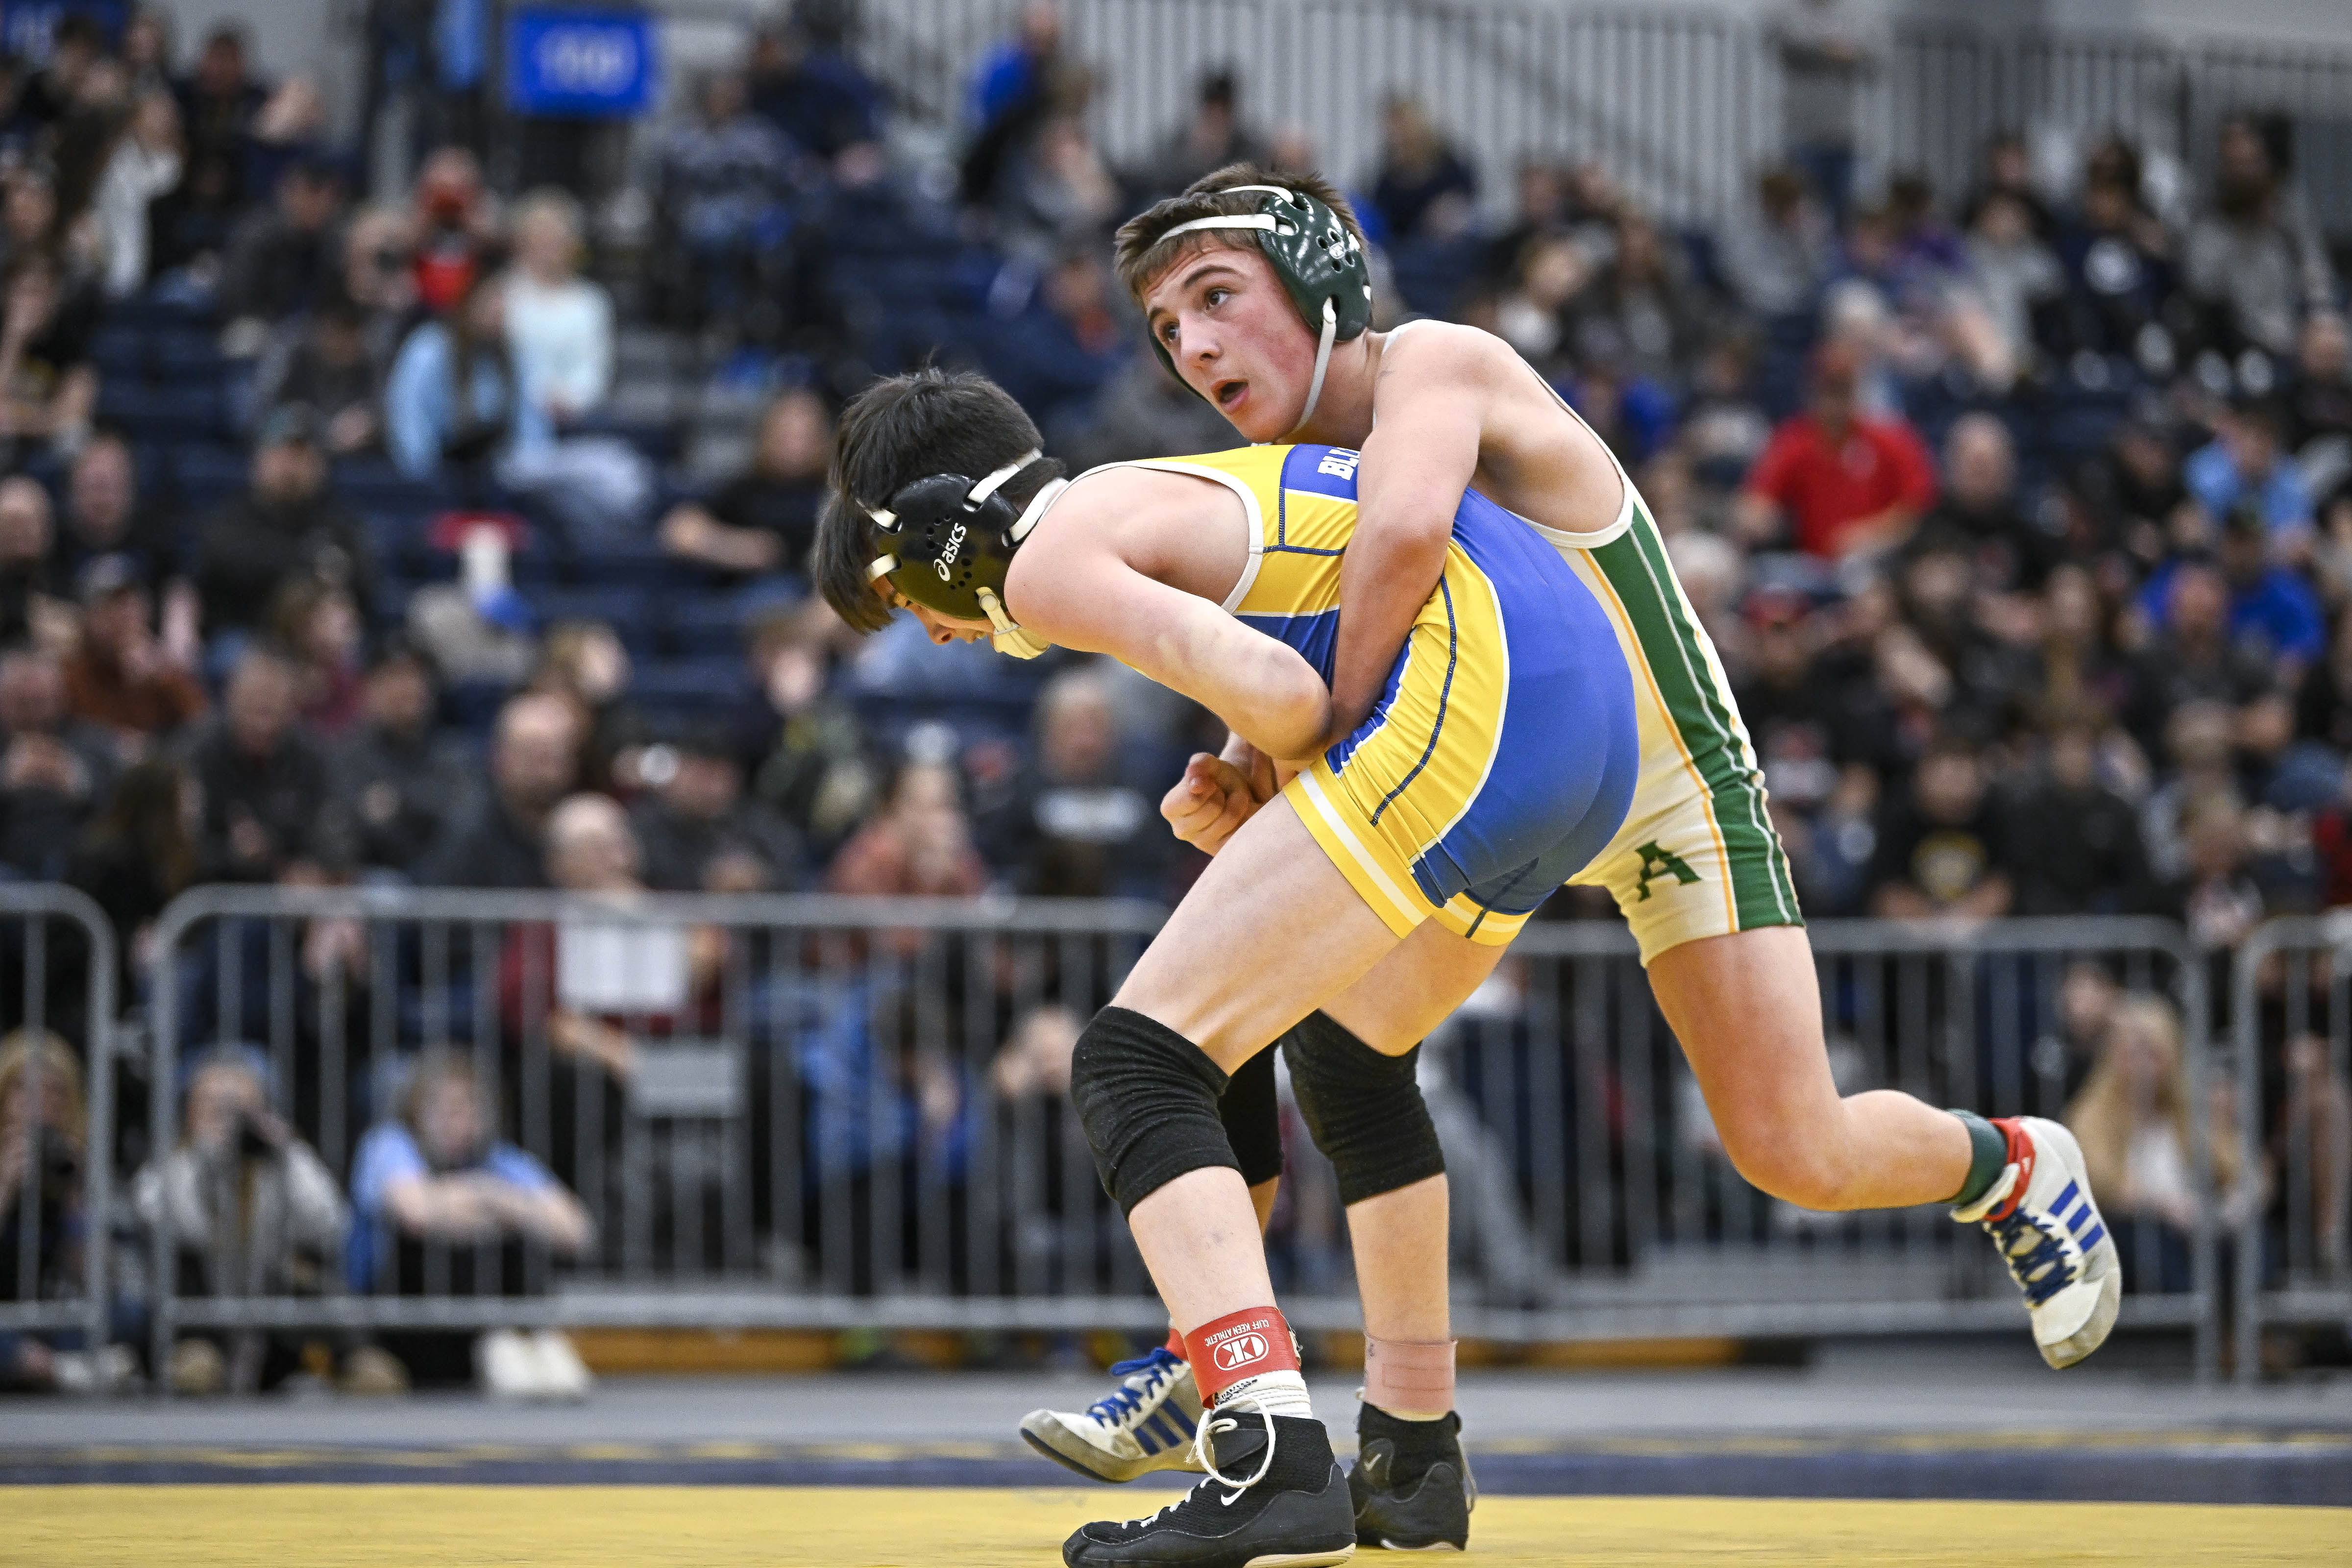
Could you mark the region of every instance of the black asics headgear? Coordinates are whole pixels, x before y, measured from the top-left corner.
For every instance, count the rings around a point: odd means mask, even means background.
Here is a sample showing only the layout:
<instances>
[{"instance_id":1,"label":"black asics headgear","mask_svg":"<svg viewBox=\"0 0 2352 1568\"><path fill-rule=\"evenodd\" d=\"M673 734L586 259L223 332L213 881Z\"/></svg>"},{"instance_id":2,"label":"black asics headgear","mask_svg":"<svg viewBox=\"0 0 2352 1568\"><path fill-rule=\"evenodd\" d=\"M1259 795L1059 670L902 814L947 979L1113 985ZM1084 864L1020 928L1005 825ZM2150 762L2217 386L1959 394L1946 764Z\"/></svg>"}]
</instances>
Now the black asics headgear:
<instances>
[{"instance_id":1,"label":"black asics headgear","mask_svg":"<svg viewBox=\"0 0 2352 1568\"><path fill-rule=\"evenodd\" d=\"M876 523L879 552L867 569L869 581L887 579L902 596L938 613L961 619L986 618L995 629L992 639L998 650L1018 658L1035 658L1048 646L1014 625L1003 606L1003 590L1013 552L1067 481L1057 479L1042 487L1025 510L1018 510L999 491L1043 455L1034 449L981 479L948 474L928 476L899 487L884 508L857 503Z\"/></svg>"}]
</instances>

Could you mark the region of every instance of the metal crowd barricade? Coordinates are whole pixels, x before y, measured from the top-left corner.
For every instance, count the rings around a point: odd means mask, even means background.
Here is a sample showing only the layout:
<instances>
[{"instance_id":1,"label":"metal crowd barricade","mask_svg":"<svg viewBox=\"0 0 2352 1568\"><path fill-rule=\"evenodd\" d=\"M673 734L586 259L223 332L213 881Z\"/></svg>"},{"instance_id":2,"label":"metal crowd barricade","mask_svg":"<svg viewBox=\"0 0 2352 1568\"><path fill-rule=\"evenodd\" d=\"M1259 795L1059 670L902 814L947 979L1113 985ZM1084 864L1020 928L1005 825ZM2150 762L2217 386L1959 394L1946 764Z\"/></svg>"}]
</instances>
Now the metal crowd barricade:
<instances>
[{"instance_id":1,"label":"metal crowd barricade","mask_svg":"<svg viewBox=\"0 0 2352 1568\"><path fill-rule=\"evenodd\" d=\"M1119 903L647 897L624 903L546 894L208 888L183 897L158 923L152 1076L180 1084L194 1054L226 1044L268 1057L293 1125L358 1190L344 1282L310 1296L200 1297L179 1293L164 1238L152 1259L157 1354L182 1331L466 1330L516 1323L1029 1330L1158 1326L1162 1312L1066 1103L1067 1048L1160 924L1159 910ZM1733 1171L1623 931L1613 922L1536 925L1424 1053L1424 1079L1451 1168L1458 1332L1503 1340L1958 1331L2023 1326L2016 1294L1989 1247L1934 1205L1899 1212L1812 1215L1761 1195ZM2189 1071L2201 1087L2207 1068L2205 970L2174 925L2154 921L2063 921L1953 928L1847 921L1812 930L1833 1065L1843 1090L1886 1086L1993 1112L2060 1113L2096 1046L2070 1012L2077 993L2160 996L2180 1020ZM576 1258L541 1241L404 1238L371 1197L368 1140L428 1122L414 1075L463 1063L485 1121L579 1195L595 1236ZM1296 1135L1289 1193L1274 1237L1287 1306L1302 1329L1359 1323L1328 1172ZM2198 1223L2186 1273L2135 1255L2125 1322L2196 1330L2202 1370L2213 1367L2213 1226ZM177 1095L156 1095L152 1142L168 1147ZM2200 1136L2190 1154L2202 1190L2210 1155Z\"/></svg>"},{"instance_id":2,"label":"metal crowd barricade","mask_svg":"<svg viewBox=\"0 0 2352 1568\"><path fill-rule=\"evenodd\" d=\"M356 1214L340 1281L312 1295L235 1299L181 1294L168 1237L152 1240L157 1357L184 1331L456 1330L521 1324L998 1328L1152 1322L1157 1313L1139 1259L1099 1184L1066 1095L1067 1044L1115 988L1164 912L1132 903L648 896L625 902L543 893L207 887L182 896L157 922L152 1046L155 1082L182 1085L200 1053L226 1047L267 1057L291 1125L352 1190ZM425 1063L427 1079L470 1078L480 1120L578 1195L595 1234L576 1258L540 1241L408 1240L376 1205L376 1177L436 1161L412 1088ZM156 1095L152 1141L169 1147L179 1095Z\"/></svg>"},{"instance_id":3,"label":"metal crowd barricade","mask_svg":"<svg viewBox=\"0 0 2352 1568\"><path fill-rule=\"evenodd\" d=\"M1677 1334L1789 1335L2023 1328L2022 1308L1993 1250L1975 1228L1953 1225L1941 1205L1846 1215L1811 1214L1763 1195L1737 1174L1622 931L1615 922L1530 925L1487 987L1433 1039L1423 1079L1446 1146L1454 1196L1459 1333L1503 1339L1557 1340ZM1811 928L1833 1072L1843 1093L1885 1087L1992 1114L2061 1115L2100 1047L2084 1023L2101 1000L2138 993L2161 998L2180 1025L2189 1075L2200 1087L2208 1071L2206 973L2176 925L2158 920L2000 921L1968 928L1874 921L1825 921ZM2188 1266L2153 1242L2127 1251L2124 1324L2194 1330L2200 1375L2214 1371L2215 1208L2209 1203L2182 1245ZM2188 1152L2201 1193L2210 1156L2200 1133Z\"/></svg>"},{"instance_id":4,"label":"metal crowd barricade","mask_svg":"<svg viewBox=\"0 0 2352 1568\"><path fill-rule=\"evenodd\" d=\"M2235 1126L2250 1179L2237 1215L2232 1285L2234 1374L2248 1384L2262 1375L2266 1326L2323 1326L2352 1332L2352 918L2339 913L2273 920L2258 928L2237 950L2233 980Z\"/></svg>"},{"instance_id":5,"label":"metal crowd barricade","mask_svg":"<svg viewBox=\"0 0 2352 1568\"><path fill-rule=\"evenodd\" d=\"M92 1351L108 1342L112 1300L108 1240L112 1212L113 1042L118 952L110 924L96 902L72 888L42 884L0 885L0 1059L14 1063L0 1094L0 1333L79 1333Z\"/></svg>"}]
</instances>

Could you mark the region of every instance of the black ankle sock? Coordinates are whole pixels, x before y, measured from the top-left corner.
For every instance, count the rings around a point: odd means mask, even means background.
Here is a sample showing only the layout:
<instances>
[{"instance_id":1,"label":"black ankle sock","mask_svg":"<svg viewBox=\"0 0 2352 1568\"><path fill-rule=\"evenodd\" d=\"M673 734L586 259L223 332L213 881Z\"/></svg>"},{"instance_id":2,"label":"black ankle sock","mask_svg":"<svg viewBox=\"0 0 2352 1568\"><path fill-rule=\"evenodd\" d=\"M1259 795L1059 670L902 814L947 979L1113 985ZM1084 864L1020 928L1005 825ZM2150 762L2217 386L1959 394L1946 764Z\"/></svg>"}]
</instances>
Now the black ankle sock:
<instances>
[{"instance_id":1,"label":"black ankle sock","mask_svg":"<svg viewBox=\"0 0 2352 1568\"><path fill-rule=\"evenodd\" d=\"M1453 1411L1434 1420L1414 1421L1400 1418L1370 1404L1360 1404L1358 1425L1360 1448L1382 1439L1391 1443L1393 1453L1388 1475L1389 1489L1400 1493L1411 1493L1433 1465L1440 1463L1459 1464L1460 1416Z\"/></svg>"},{"instance_id":2,"label":"black ankle sock","mask_svg":"<svg viewBox=\"0 0 2352 1568\"><path fill-rule=\"evenodd\" d=\"M1276 1415L1274 1420L1276 1447L1274 1464L1265 1481L1275 1489L1319 1490L1328 1478L1334 1461L1328 1433L1318 1419ZM1254 1409L1239 1408L1226 1414L1238 1424L1233 1434L1213 1432L1212 1442L1220 1470L1237 1479L1248 1477L1260 1464L1265 1431L1265 1419Z\"/></svg>"}]
</instances>

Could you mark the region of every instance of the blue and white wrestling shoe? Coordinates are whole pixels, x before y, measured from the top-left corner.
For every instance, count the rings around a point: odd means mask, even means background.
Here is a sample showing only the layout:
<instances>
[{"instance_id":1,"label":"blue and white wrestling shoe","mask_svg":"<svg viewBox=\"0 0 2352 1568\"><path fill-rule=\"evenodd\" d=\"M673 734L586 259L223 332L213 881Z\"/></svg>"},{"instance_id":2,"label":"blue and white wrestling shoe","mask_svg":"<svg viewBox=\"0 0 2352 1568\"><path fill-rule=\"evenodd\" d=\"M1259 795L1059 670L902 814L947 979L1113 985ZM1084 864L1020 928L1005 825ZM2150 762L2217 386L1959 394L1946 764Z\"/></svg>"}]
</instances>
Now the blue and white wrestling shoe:
<instances>
[{"instance_id":1,"label":"blue and white wrestling shoe","mask_svg":"<svg viewBox=\"0 0 2352 1568\"><path fill-rule=\"evenodd\" d=\"M2122 1283L2119 1257L2091 1194L2078 1142L2065 1127L2047 1119L2021 1117L1992 1120L2008 1140L2009 1163L1985 1194L1972 1204L1951 1210L1955 1221L1983 1225L2025 1298L2037 1346L2048 1365L2060 1370L2085 1359L2105 1341L2118 1315Z\"/></svg>"},{"instance_id":2,"label":"blue and white wrestling shoe","mask_svg":"<svg viewBox=\"0 0 2352 1568\"><path fill-rule=\"evenodd\" d=\"M1042 1409L1032 1412L1020 1423L1023 1438L1045 1458L1088 1477L1107 1482L1128 1482L1153 1470L1204 1471L1193 1442L1203 1410L1191 1365L1162 1346L1139 1358L1115 1363L1109 1370L1120 1382L1118 1389L1080 1414Z\"/></svg>"}]
</instances>

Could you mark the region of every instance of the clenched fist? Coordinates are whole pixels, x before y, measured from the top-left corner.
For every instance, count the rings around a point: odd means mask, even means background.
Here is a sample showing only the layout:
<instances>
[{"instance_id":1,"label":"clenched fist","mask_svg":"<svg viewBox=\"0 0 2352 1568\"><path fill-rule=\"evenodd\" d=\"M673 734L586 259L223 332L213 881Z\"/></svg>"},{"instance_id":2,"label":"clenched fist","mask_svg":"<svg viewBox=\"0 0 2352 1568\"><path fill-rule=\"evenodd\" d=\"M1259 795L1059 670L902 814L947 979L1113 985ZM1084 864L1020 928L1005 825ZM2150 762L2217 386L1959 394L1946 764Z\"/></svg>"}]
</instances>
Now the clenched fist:
<instances>
[{"instance_id":1,"label":"clenched fist","mask_svg":"<svg viewBox=\"0 0 2352 1568\"><path fill-rule=\"evenodd\" d=\"M1190 759L1183 776L1164 796L1160 809L1178 838L1213 856L1244 821L1274 795L1277 786L1274 763L1254 749L1237 741L1228 744L1224 757L1196 753Z\"/></svg>"}]
</instances>

